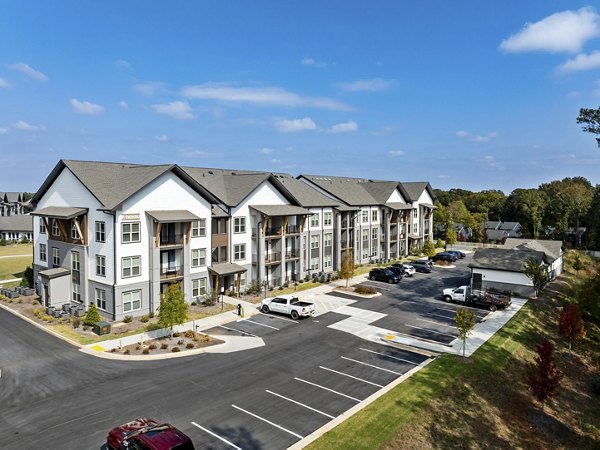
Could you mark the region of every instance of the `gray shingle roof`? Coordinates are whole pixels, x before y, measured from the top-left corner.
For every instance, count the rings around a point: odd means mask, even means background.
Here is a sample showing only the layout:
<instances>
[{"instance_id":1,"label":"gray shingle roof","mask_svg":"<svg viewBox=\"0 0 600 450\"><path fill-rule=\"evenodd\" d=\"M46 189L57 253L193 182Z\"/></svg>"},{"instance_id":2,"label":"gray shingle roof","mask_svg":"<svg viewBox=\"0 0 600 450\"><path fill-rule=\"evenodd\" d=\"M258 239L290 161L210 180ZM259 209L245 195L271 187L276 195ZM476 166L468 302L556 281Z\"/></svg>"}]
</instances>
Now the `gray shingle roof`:
<instances>
[{"instance_id":1,"label":"gray shingle roof","mask_svg":"<svg viewBox=\"0 0 600 450\"><path fill-rule=\"evenodd\" d=\"M485 232L487 239L491 241L500 241L503 239L508 238L508 234L505 230L487 229L486 228Z\"/></svg>"},{"instance_id":2,"label":"gray shingle roof","mask_svg":"<svg viewBox=\"0 0 600 450\"><path fill-rule=\"evenodd\" d=\"M301 176L310 181L322 189L351 206L358 206L377 205L379 203L368 190L365 189L363 183L368 180L354 178L336 177L312 175L303 175Z\"/></svg>"},{"instance_id":3,"label":"gray shingle roof","mask_svg":"<svg viewBox=\"0 0 600 450\"><path fill-rule=\"evenodd\" d=\"M427 187L429 183L427 182L401 182L409 196L409 201L416 201Z\"/></svg>"},{"instance_id":4,"label":"gray shingle roof","mask_svg":"<svg viewBox=\"0 0 600 450\"><path fill-rule=\"evenodd\" d=\"M559 258L562 254L562 241L552 240L519 239L515 238L508 238L504 245L506 248L513 249L527 249L544 252L549 262L552 262Z\"/></svg>"},{"instance_id":5,"label":"gray shingle roof","mask_svg":"<svg viewBox=\"0 0 600 450\"><path fill-rule=\"evenodd\" d=\"M275 183L280 183L297 201L302 207L333 207L337 206L341 203L330 198L318 191L307 183L293 177L292 175L283 173L274 174Z\"/></svg>"},{"instance_id":6,"label":"gray shingle roof","mask_svg":"<svg viewBox=\"0 0 600 450\"><path fill-rule=\"evenodd\" d=\"M546 262L544 252L536 251L527 249L516 251L512 249L506 249L486 248L477 250L474 254L471 262L467 267L474 268L480 268L514 272L523 272L523 265L528 258L533 258L540 263Z\"/></svg>"},{"instance_id":7,"label":"gray shingle roof","mask_svg":"<svg viewBox=\"0 0 600 450\"><path fill-rule=\"evenodd\" d=\"M290 205L249 205L254 209L259 212L267 216L276 216L299 215L309 215L310 211L304 208L298 206Z\"/></svg>"},{"instance_id":8,"label":"gray shingle roof","mask_svg":"<svg viewBox=\"0 0 600 450\"><path fill-rule=\"evenodd\" d=\"M21 215L5 216L0 217L0 231L32 232L33 228L32 216L23 214Z\"/></svg>"}]
</instances>

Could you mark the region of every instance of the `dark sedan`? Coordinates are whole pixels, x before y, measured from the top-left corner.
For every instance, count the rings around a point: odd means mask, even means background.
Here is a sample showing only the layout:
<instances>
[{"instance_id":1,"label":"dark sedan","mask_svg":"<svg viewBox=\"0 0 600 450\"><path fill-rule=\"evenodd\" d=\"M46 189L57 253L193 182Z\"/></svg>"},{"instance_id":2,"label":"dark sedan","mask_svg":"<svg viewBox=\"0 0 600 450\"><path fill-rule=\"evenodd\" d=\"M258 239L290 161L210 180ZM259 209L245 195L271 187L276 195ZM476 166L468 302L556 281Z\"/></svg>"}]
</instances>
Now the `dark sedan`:
<instances>
[{"instance_id":1,"label":"dark sedan","mask_svg":"<svg viewBox=\"0 0 600 450\"><path fill-rule=\"evenodd\" d=\"M435 262L440 261L453 262L457 260L459 258L453 254L446 252L441 252L429 258L431 261Z\"/></svg>"},{"instance_id":2,"label":"dark sedan","mask_svg":"<svg viewBox=\"0 0 600 450\"><path fill-rule=\"evenodd\" d=\"M391 284L399 282L401 278L396 275L391 271L386 269L379 269L375 268L377 269L372 269L369 273L369 280L373 280L386 282Z\"/></svg>"}]
</instances>

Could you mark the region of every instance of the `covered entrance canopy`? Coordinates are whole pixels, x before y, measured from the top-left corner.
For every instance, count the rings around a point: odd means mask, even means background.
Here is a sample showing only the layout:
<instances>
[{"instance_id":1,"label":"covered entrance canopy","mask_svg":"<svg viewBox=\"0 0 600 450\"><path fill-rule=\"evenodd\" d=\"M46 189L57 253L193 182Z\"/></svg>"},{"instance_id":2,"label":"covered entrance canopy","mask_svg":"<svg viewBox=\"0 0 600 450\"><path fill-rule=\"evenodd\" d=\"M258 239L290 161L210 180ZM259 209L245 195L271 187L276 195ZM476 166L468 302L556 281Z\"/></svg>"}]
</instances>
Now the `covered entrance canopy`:
<instances>
[{"instance_id":1,"label":"covered entrance canopy","mask_svg":"<svg viewBox=\"0 0 600 450\"><path fill-rule=\"evenodd\" d=\"M88 208L74 207L58 207L54 206L38 209L29 214L33 216L38 216L65 220L69 220L84 214L88 213Z\"/></svg>"},{"instance_id":2,"label":"covered entrance canopy","mask_svg":"<svg viewBox=\"0 0 600 450\"><path fill-rule=\"evenodd\" d=\"M236 291L239 292L240 288L241 274L247 271L246 267L233 263L225 262L223 263L219 263L213 264L207 268L214 276L215 281L213 284L215 290L219 291L221 286L225 287L226 282L225 280L230 276L235 276L235 281Z\"/></svg>"}]
</instances>

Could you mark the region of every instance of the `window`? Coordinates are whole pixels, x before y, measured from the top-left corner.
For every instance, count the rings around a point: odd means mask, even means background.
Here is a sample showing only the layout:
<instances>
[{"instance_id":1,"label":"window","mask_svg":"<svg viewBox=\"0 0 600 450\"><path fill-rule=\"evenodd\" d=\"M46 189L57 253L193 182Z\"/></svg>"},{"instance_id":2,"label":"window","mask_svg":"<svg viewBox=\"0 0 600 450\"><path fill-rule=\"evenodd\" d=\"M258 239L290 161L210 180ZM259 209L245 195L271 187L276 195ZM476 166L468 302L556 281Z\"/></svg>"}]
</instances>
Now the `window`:
<instances>
[{"instance_id":1,"label":"window","mask_svg":"<svg viewBox=\"0 0 600 450\"><path fill-rule=\"evenodd\" d=\"M310 270L318 270L319 268L319 258L311 258L310 263Z\"/></svg>"},{"instance_id":2,"label":"window","mask_svg":"<svg viewBox=\"0 0 600 450\"><path fill-rule=\"evenodd\" d=\"M325 255L324 257L324 261L323 266L324 268L328 268L332 267L332 256L330 255Z\"/></svg>"},{"instance_id":3,"label":"window","mask_svg":"<svg viewBox=\"0 0 600 450\"><path fill-rule=\"evenodd\" d=\"M324 247L331 247L332 245L332 238L333 234L331 233L328 233L324 234Z\"/></svg>"},{"instance_id":4,"label":"window","mask_svg":"<svg viewBox=\"0 0 600 450\"><path fill-rule=\"evenodd\" d=\"M333 216L332 212L324 212L324 218L323 222L324 226L331 226L332 224L332 216Z\"/></svg>"},{"instance_id":5,"label":"window","mask_svg":"<svg viewBox=\"0 0 600 450\"><path fill-rule=\"evenodd\" d=\"M368 246L363 246L362 253L362 259L365 259L369 257L368 248Z\"/></svg>"},{"instance_id":6,"label":"window","mask_svg":"<svg viewBox=\"0 0 600 450\"><path fill-rule=\"evenodd\" d=\"M95 223L95 238L96 242L105 242L105 222L97 221Z\"/></svg>"},{"instance_id":7,"label":"window","mask_svg":"<svg viewBox=\"0 0 600 450\"><path fill-rule=\"evenodd\" d=\"M361 222L363 223L367 223L369 220L369 211L367 210L363 210L362 213L362 217Z\"/></svg>"},{"instance_id":8,"label":"window","mask_svg":"<svg viewBox=\"0 0 600 450\"><path fill-rule=\"evenodd\" d=\"M106 310L106 292L105 290L96 288L95 291L96 306L100 309L102 310Z\"/></svg>"},{"instance_id":9,"label":"window","mask_svg":"<svg viewBox=\"0 0 600 450\"><path fill-rule=\"evenodd\" d=\"M52 222L52 235L55 236L59 236L60 234L59 228L58 225L58 221L55 219L53 219Z\"/></svg>"},{"instance_id":10,"label":"window","mask_svg":"<svg viewBox=\"0 0 600 450\"><path fill-rule=\"evenodd\" d=\"M419 224L415 223L413 225L413 234L417 235L418 233L418 225Z\"/></svg>"},{"instance_id":11,"label":"window","mask_svg":"<svg viewBox=\"0 0 600 450\"><path fill-rule=\"evenodd\" d=\"M56 268L56 266L60 266L60 256L59 249L54 247L52 249L53 264Z\"/></svg>"},{"instance_id":12,"label":"window","mask_svg":"<svg viewBox=\"0 0 600 450\"><path fill-rule=\"evenodd\" d=\"M368 241L369 239L369 229L365 229L361 230L362 241Z\"/></svg>"},{"instance_id":13,"label":"window","mask_svg":"<svg viewBox=\"0 0 600 450\"><path fill-rule=\"evenodd\" d=\"M141 290L132 291L122 293L123 312L128 312L141 309Z\"/></svg>"},{"instance_id":14,"label":"window","mask_svg":"<svg viewBox=\"0 0 600 450\"><path fill-rule=\"evenodd\" d=\"M197 267L206 266L206 250L207 249L204 248L200 249L192 249L191 253L192 267Z\"/></svg>"},{"instance_id":15,"label":"window","mask_svg":"<svg viewBox=\"0 0 600 450\"><path fill-rule=\"evenodd\" d=\"M46 233L46 229L43 218L41 216L39 219L39 233L44 234Z\"/></svg>"},{"instance_id":16,"label":"window","mask_svg":"<svg viewBox=\"0 0 600 450\"><path fill-rule=\"evenodd\" d=\"M71 239L79 239L79 234L78 236L77 228L74 222L71 225Z\"/></svg>"},{"instance_id":17,"label":"window","mask_svg":"<svg viewBox=\"0 0 600 450\"><path fill-rule=\"evenodd\" d=\"M239 261L237 260L242 260L246 258L245 256L246 246L245 244L238 244L234 245L234 260Z\"/></svg>"},{"instance_id":18,"label":"window","mask_svg":"<svg viewBox=\"0 0 600 450\"><path fill-rule=\"evenodd\" d=\"M206 294L206 290L207 278L202 278L198 279L192 280L192 297L198 297L203 296Z\"/></svg>"},{"instance_id":19,"label":"window","mask_svg":"<svg viewBox=\"0 0 600 450\"><path fill-rule=\"evenodd\" d=\"M140 222L133 222L129 223L122 223L122 243L127 243L140 242Z\"/></svg>"},{"instance_id":20,"label":"window","mask_svg":"<svg viewBox=\"0 0 600 450\"><path fill-rule=\"evenodd\" d=\"M75 271L80 271L80 256L79 252L73 251L71 253L71 269Z\"/></svg>"},{"instance_id":21,"label":"window","mask_svg":"<svg viewBox=\"0 0 600 450\"><path fill-rule=\"evenodd\" d=\"M128 257L122 258L122 278L126 278L130 277L139 276L140 274L140 256L136 256L134 257Z\"/></svg>"},{"instance_id":22,"label":"window","mask_svg":"<svg viewBox=\"0 0 600 450\"><path fill-rule=\"evenodd\" d=\"M319 225L319 215L318 213L314 213L311 215L310 222L310 226L313 227L318 227Z\"/></svg>"},{"instance_id":23,"label":"window","mask_svg":"<svg viewBox=\"0 0 600 450\"><path fill-rule=\"evenodd\" d=\"M310 249L319 248L320 244L320 236L316 235L317 236L311 236L310 239Z\"/></svg>"},{"instance_id":24,"label":"window","mask_svg":"<svg viewBox=\"0 0 600 450\"><path fill-rule=\"evenodd\" d=\"M377 240L378 238L378 230L377 228L373 228L372 231L372 240Z\"/></svg>"},{"instance_id":25,"label":"window","mask_svg":"<svg viewBox=\"0 0 600 450\"><path fill-rule=\"evenodd\" d=\"M373 210L372 211L372 222L377 222L378 220L378 211L379 210L375 209Z\"/></svg>"},{"instance_id":26,"label":"window","mask_svg":"<svg viewBox=\"0 0 600 450\"><path fill-rule=\"evenodd\" d=\"M106 260L105 256L101 255L96 255L96 275L101 276L105 276L106 274Z\"/></svg>"},{"instance_id":27,"label":"window","mask_svg":"<svg viewBox=\"0 0 600 450\"><path fill-rule=\"evenodd\" d=\"M192 221L192 237L205 237L206 235L206 219L200 219Z\"/></svg>"},{"instance_id":28,"label":"window","mask_svg":"<svg viewBox=\"0 0 600 450\"><path fill-rule=\"evenodd\" d=\"M240 274L240 290L242 290L246 285L246 274L245 272Z\"/></svg>"},{"instance_id":29,"label":"window","mask_svg":"<svg viewBox=\"0 0 600 450\"><path fill-rule=\"evenodd\" d=\"M413 216L414 218L418 218L418 211L417 209L413 209Z\"/></svg>"},{"instance_id":30,"label":"window","mask_svg":"<svg viewBox=\"0 0 600 450\"><path fill-rule=\"evenodd\" d=\"M76 302L81 302L80 285L75 283L73 283L72 286L72 300Z\"/></svg>"},{"instance_id":31,"label":"window","mask_svg":"<svg viewBox=\"0 0 600 450\"><path fill-rule=\"evenodd\" d=\"M213 219L212 222L212 234L226 234L227 232L227 220L225 219Z\"/></svg>"},{"instance_id":32,"label":"window","mask_svg":"<svg viewBox=\"0 0 600 450\"><path fill-rule=\"evenodd\" d=\"M246 229L245 228L245 217L235 217L234 220L234 233L245 233Z\"/></svg>"},{"instance_id":33,"label":"window","mask_svg":"<svg viewBox=\"0 0 600 450\"><path fill-rule=\"evenodd\" d=\"M39 244L39 257L40 261L47 261L47 248L46 244Z\"/></svg>"}]
</instances>

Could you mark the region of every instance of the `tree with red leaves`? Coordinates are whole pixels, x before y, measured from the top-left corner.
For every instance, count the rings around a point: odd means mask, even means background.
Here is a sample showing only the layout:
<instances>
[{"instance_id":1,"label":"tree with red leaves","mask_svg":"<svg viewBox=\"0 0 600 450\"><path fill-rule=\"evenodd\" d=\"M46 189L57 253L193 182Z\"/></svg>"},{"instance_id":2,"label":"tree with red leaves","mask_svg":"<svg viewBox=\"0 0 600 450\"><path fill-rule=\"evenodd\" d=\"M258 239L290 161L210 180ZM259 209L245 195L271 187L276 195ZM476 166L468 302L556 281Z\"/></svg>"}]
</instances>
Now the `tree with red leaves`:
<instances>
[{"instance_id":1,"label":"tree with red leaves","mask_svg":"<svg viewBox=\"0 0 600 450\"><path fill-rule=\"evenodd\" d=\"M559 322L559 331L561 336L569 341L569 352L571 352L572 344L573 341L582 339L585 335L584 324L579 310L577 304L573 303L564 308L560 315Z\"/></svg>"},{"instance_id":2,"label":"tree with red leaves","mask_svg":"<svg viewBox=\"0 0 600 450\"><path fill-rule=\"evenodd\" d=\"M535 358L535 364L531 364L528 369L526 375L526 381L533 395L542 405L542 410L546 400L554 396L559 386L563 375L556 365L553 354L554 347L552 343L547 340L545 340L536 347L537 356Z\"/></svg>"}]
</instances>

